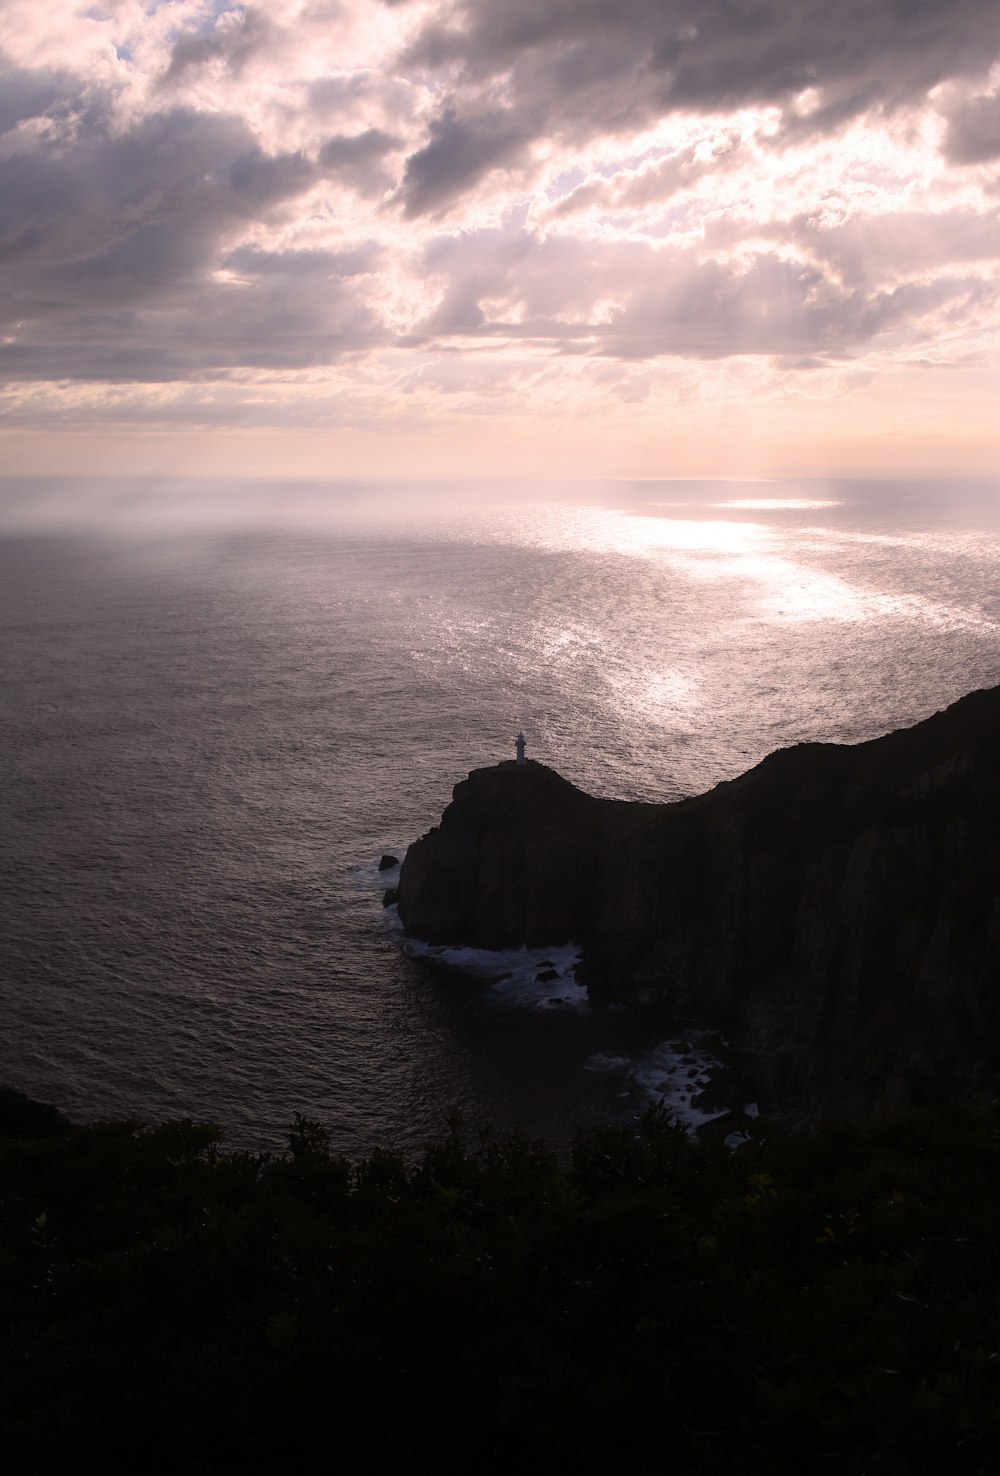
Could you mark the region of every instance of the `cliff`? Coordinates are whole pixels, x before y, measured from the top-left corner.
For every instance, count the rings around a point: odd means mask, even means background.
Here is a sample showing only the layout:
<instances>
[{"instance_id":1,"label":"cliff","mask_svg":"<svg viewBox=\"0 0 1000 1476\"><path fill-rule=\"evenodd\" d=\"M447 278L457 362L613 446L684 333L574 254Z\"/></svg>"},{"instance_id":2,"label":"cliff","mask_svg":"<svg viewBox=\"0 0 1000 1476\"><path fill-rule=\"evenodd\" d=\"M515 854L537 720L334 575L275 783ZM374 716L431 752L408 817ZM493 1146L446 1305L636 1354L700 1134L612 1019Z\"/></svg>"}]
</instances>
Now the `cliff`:
<instances>
[{"instance_id":1,"label":"cliff","mask_svg":"<svg viewBox=\"0 0 1000 1476\"><path fill-rule=\"evenodd\" d=\"M602 883L598 859L604 845L641 810L653 816L659 808L597 799L584 793L547 766L530 761L522 765L510 762L474 771L456 786L440 825L411 846L404 861L399 884L400 915L410 933L428 941L496 948L547 945L584 937L588 930L588 913Z\"/></svg>"},{"instance_id":2,"label":"cliff","mask_svg":"<svg viewBox=\"0 0 1000 1476\"><path fill-rule=\"evenodd\" d=\"M774 753L746 774L694 799L661 807L594 799L539 763L476 770L458 786L439 826L409 849L399 880L400 915L408 931L420 938L490 947L551 944L573 938L585 949L581 973L594 1000L628 997L656 1000L680 1015L727 1027L765 1104L795 1116L861 1116L993 1088L1000 1058L1000 690L978 691L914 727L857 746L801 745Z\"/></svg>"}]
</instances>

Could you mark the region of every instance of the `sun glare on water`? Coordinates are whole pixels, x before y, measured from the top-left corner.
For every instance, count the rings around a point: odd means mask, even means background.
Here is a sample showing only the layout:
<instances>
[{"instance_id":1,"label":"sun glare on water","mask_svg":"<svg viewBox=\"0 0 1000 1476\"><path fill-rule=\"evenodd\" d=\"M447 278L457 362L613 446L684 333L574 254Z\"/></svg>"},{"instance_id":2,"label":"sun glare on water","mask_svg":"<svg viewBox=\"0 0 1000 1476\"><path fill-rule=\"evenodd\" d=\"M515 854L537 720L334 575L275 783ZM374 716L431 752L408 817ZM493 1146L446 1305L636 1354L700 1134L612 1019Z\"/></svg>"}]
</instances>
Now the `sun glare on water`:
<instances>
[{"instance_id":1,"label":"sun glare on water","mask_svg":"<svg viewBox=\"0 0 1000 1476\"><path fill-rule=\"evenodd\" d=\"M807 511L827 509L844 505L840 499L774 498L738 498L711 504L718 509L735 509L753 511Z\"/></svg>"}]
</instances>

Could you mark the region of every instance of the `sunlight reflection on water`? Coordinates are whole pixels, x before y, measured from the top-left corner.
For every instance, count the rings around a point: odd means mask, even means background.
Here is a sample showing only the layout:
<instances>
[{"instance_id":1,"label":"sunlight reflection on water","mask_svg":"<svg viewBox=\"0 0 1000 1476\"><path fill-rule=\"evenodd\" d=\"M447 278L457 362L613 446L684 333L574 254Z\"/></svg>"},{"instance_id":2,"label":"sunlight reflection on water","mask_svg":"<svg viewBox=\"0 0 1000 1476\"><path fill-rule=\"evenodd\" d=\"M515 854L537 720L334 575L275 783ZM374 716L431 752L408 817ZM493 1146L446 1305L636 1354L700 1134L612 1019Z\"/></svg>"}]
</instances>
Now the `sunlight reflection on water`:
<instances>
[{"instance_id":1,"label":"sunlight reflection on water","mask_svg":"<svg viewBox=\"0 0 1000 1476\"><path fill-rule=\"evenodd\" d=\"M789 498L737 498L712 504L715 508L766 511L808 511L843 506L842 501L835 499Z\"/></svg>"}]
</instances>

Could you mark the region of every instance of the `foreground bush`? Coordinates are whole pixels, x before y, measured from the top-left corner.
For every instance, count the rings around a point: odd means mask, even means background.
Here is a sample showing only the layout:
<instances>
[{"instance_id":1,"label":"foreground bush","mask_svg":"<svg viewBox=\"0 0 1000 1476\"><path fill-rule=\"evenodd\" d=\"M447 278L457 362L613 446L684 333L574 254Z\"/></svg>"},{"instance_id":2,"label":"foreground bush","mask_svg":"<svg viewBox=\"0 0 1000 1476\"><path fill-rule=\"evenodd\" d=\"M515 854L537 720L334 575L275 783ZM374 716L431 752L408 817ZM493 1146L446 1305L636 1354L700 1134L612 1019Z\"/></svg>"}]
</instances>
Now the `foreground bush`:
<instances>
[{"instance_id":1,"label":"foreground bush","mask_svg":"<svg viewBox=\"0 0 1000 1476\"><path fill-rule=\"evenodd\" d=\"M330 1155L322 1127L297 1118L287 1158L222 1152L218 1128L181 1120L151 1130L131 1121L78 1127L12 1093L0 1093L0 1288L7 1332L0 1349L0 1435L9 1471L229 1472L233 1471L679 1473L972 1473L1000 1471L997 1267L1000 1262L1000 1140L992 1115L918 1114L877 1127L828 1129L809 1141L770 1141L760 1132L735 1151L690 1145L682 1129L654 1111L633 1130L606 1128L577 1141L567 1170L544 1144L518 1137L464 1140L459 1123L415 1165L383 1152L355 1165Z\"/></svg>"}]
</instances>

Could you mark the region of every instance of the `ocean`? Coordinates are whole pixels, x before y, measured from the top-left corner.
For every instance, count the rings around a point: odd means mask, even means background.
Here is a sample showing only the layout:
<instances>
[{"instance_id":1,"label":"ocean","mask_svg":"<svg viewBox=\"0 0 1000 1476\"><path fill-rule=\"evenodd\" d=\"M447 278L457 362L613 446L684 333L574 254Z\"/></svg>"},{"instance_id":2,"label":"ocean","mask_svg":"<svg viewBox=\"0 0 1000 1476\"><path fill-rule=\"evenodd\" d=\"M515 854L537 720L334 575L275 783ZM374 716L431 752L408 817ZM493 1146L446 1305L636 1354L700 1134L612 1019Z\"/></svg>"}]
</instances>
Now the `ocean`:
<instances>
[{"instance_id":1,"label":"ocean","mask_svg":"<svg viewBox=\"0 0 1000 1476\"><path fill-rule=\"evenodd\" d=\"M78 1119L196 1117L219 1121L231 1146L280 1150L296 1111L323 1121L336 1152L418 1151L457 1109L470 1126L518 1127L564 1144L578 1126L632 1115L660 1096L693 1121L712 1046L683 1025L664 1039L627 1011L590 1011L572 975L573 949L500 958L410 947L381 895L395 874L377 867L434 824L467 771L513 756L513 735L523 728L529 753L593 794L664 802L703 791L795 741L857 742L917 721L974 688L1000 683L1000 492L995 484L644 483L567 488L316 486L267 493L193 484L126 496L113 486L0 488L0 728L5 774L0 797L0 1083L54 1103Z\"/></svg>"}]
</instances>

